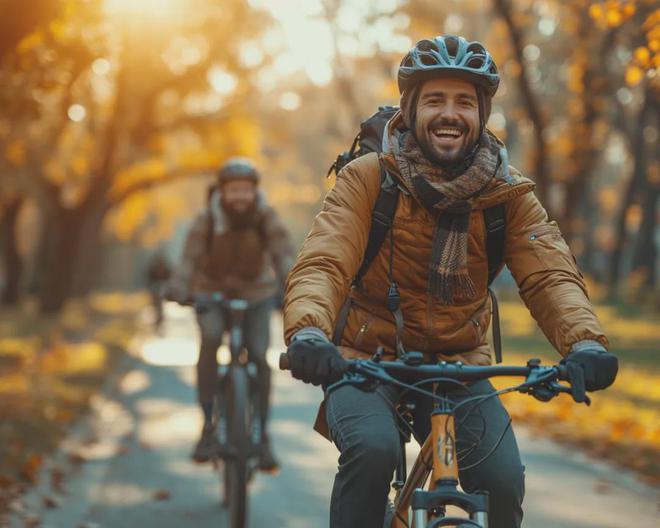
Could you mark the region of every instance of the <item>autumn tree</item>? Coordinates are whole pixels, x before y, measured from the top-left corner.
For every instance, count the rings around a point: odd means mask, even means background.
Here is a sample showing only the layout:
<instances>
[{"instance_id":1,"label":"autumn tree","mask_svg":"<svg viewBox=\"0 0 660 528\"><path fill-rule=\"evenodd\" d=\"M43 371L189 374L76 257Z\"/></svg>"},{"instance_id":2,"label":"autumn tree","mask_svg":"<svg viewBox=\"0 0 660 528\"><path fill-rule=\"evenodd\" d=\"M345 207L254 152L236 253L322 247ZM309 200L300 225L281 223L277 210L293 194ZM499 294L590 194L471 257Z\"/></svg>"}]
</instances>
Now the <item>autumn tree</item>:
<instances>
[{"instance_id":1,"label":"autumn tree","mask_svg":"<svg viewBox=\"0 0 660 528\"><path fill-rule=\"evenodd\" d=\"M86 292L92 284L98 263L102 229L108 213L133 196L160 183L197 174L216 167L222 157L254 147L254 139L241 139L241 106L250 92L251 72L240 63L240 44L258 32L260 19L242 2L232 2L220 9L212 2L168 2L168 9L151 11L136 4L117 0L103 7L96 3L66 1L63 13L56 21L38 28L19 42L7 67L1 71L4 98L23 103L20 112L15 104L3 106L16 114L2 116L10 128L3 137L6 161L17 171L20 188L38 203L43 220L41 304L46 311L57 310L69 296Z\"/></svg>"}]
</instances>

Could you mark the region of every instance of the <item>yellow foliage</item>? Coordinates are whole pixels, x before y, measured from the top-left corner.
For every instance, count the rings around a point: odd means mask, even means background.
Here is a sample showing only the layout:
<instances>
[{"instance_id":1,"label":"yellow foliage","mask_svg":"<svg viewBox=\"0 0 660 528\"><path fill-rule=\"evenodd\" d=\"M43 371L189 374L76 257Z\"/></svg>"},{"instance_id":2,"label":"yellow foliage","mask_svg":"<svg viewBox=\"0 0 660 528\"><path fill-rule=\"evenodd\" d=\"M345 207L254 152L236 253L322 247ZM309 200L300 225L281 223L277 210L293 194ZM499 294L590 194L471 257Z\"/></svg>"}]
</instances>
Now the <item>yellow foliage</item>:
<instances>
[{"instance_id":1,"label":"yellow foliage","mask_svg":"<svg viewBox=\"0 0 660 528\"><path fill-rule=\"evenodd\" d=\"M42 30L38 30L31 33L26 36L18 43L17 48L17 52L21 54L28 52L35 48L44 42L44 35Z\"/></svg>"},{"instance_id":2,"label":"yellow foliage","mask_svg":"<svg viewBox=\"0 0 660 528\"><path fill-rule=\"evenodd\" d=\"M66 182L67 178L67 173L60 163L54 159L49 159L44 166L44 172L48 179L54 183L58 184L62 184Z\"/></svg>"},{"instance_id":3,"label":"yellow foliage","mask_svg":"<svg viewBox=\"0 0 660 528\"><path fill-rule=\"evenodd\" d=\"M0 338L0 356L7 357L13 357L23 359L27 359L33 356L41 345L41 339L35 336L31 337L12 337Z\"/></svg>"},{"instance_id":4,"label":"yellow foliage","mask_svg":"<svg viewBox=\"0 0 660 528\"><path fill-rule=\"evenodd\" d=\"M221 161L221 155L215 151L207 149L196 148L194 149L186 149L179 152L176 159L176 165L182 169L193 171L211 170L217 168Z\"/></svg>"},{"instance_id":5,"label":"yellow foliage","mask_svg":"<svg viewBox=\"0 0 660 528\"><path fill-rule=\"evenodd\" d=\"M599 202L602 210L605 215L609 215L614 213L617 209L619 204L620 196L615 187L607 187L600 190L599 195Z\"/></svg>"},{"instance_id":6,"label":"yellow foliage","mask_svg":"<svg viewBox=\"0 0 660 528\"><path fill-rule=\"evenodd\" d=\"M5 396L8 394L16 394L27 393L31 388L32 383L26 376L20 373L15 373L11 374L5 374L0 377L0 395Z\"/></svg>"},{"instance_id":7,"label":"yellow foliage","mask_svg":"<svg viewBox=\"0 0 660 528\"><path fill-rule=\"evenodd\" d=\"M651 55L649 50L645 46L641 46L636 48L634 52L634 58L641 67L647 67L650 63Z\"/></svg>"},{"instance_id":8,"label":"yellow foliage","mask_svg":"<svg viewBox=\"0 0 660 528\"><path fill-rule=\"evenodd\" d=\"M7 160L11 163L16 166L23 166L26 162L26 156L27 148L25 140L20 139L16 139L7 145L5 152L5 156Z\"/></svg>"},{"instance_id":9,"label":"yellow foliage","mask_svg":"<svg viewBox=\"0 0 660 528\"><path fill-rule=\"evenodd\" d=\"M617 10L611 9L607 11L605 16L607 24L611 27L616 27L621 24L623 18L622 13Z\"/></svg>"},{"instance_id":10,"label":"yellow foliage","mask_svg":"<svg viewBox=\"0 0 660 528\"><path fill-rule=\"evenodd\" d=\"M633 204L628 210L626 216L626 225L629 229L636 230L639 226L641 222L642 216L642 211L641 207L637 204Z\"/></svg>"},{"instance_id":11,"label":"yellow foliage","mask_svg":"<svg viewBox=\"0 0 660 528\"><path fill-rule=\"evenodd\" d=\"M107 358L107 351L105 347L99 343L93 342L85 342L81 343L60 343L49 350L39 358L39 366L42 371L47 372L58 372L59 374L68 375L78 374L86 372L96 371L102 367L105 363Z\"/></svg>"},{"instance_id":12,"label":"yellow foliage","mask_svg":"<svg viewBox=\"0 0 660 528\"><path fill-rule=\"evenodd\" d=\"M625 80L627 85L632 87L637 85L643 80L644 76L644 71L639 67L631 63L627 68L625 74Z\"/></svg>"},{"instance_id":13,"label":"yellow foliage","mask_svg":"<svg viewBox=\"0 0 660 528\"><path fill-rule=\"evenodd\" d=\"M164 161L160 158L151 158L147 160L134 164L122 170L116 175L115 180L114 190L120 192L134 184L145 180L152 181L163 178L167 174L168 169Z\"/></svg>"},{"instance_id":14,"label":"yellow foliage","mask_svg":"<svg viewBox=\"0 0 660 528\"><path fill-rule=\"evenodd\" d=\"M598 23L601 27L610 28L618 27L624 22L629 19L635 14L636 8L634 2L630 0L606 0L608 1L594 3L589 6L589 16Z\"/></svg>"},{"instance_id":15,"label":"yellow foliage","mask_svg":"<svg viewBox=\"0 0 660 528\"><path fill-rule=\"evenodd\" d=\"M75 299L66 303L60 314L60 323L62 327L67 330L82 330L89 324L88 311L83 300Z\"/></svg>"},{"instance_id":16,"label":"yellow foliage","mask_svg":"<svg viewBox=\"0 0 660 528\"><path fill-rule=\"evenodd\" d=\"M128 313L135 314L144 307L148 305L149 300L144 292L132 293L132 294L121 292L98 292L91 295L88 300L89 307L102 314L109 315L119 315Z\"/></svg>"},{"instance_id":17,"label":"yellow foliage","mask_svg":"<svg viewBox=\"0 0 660 528\"><path fill-rule=\"evenodd\" d=\"M598 20L602 18L604 13L603 6L599 3L594 3L596 4L592 4L589 8L589 16L595 20Z\"/></svg>"},{"instance_id":18,"label":"yellow foliage","mask_svg":"<svg viewBox=\"0 0 660 528\"><path fill-rule=\"evenodd\" d=\"M137 230L146 219L150 211L150 205L147 192L143 192L134 194L124 201L107 221L106 224L114 235L121 241L127 241L131 239Z\"/></svg>"},{"instance_id":19,"label":"yellow foliage","mask_svg":"<svg viewBox=\"0 0 660 528\"><path fill-rule=\"evenodd\" d=\"M85 175L89 172L90 166L89 161L87 157L81 154L82 155L75 156L71 161L71 167L73 171L76 175L81 176Z\"/></svg>"}]
</instances>

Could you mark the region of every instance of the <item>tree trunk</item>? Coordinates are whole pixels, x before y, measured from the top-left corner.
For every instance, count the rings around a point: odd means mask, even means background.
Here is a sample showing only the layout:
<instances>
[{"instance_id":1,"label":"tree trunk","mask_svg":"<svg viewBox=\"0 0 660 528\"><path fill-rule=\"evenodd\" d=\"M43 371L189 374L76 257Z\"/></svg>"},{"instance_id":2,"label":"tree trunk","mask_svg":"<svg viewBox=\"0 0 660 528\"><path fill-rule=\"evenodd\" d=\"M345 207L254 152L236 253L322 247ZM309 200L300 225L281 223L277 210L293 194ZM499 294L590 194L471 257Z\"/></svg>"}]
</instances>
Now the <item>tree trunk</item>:
<instances>
[{"instance_id":1,"label":"tree trunk","mask_svg":"<svg viewBox=\"0 0 660 528\"><path fill-rule=\"evenodd\" d=\"M79 253L79 246L82 232L82 216L79 209L60 209L57 214L52 220L53 224L49 230L49 239L44 241L47 245L46 254L46 267L43 278L41 276L42 285L40 289L40 305L43 313L53 313L58 311L70 297L76 269L75 263Z\"/></svg>"},{"instance_id":2,"label":"tree trunk","mask_svg":"<svg viewBox=\"0 0 660 528\"><path fill-rule=\"evenodd\" d=\"M524 36L514 19L513 8L509 0L494 0L495 10L504 21L508 29L510 44L516 61L520 69L520 73L518 77L518 89L523 99L528 117L533 126L534 143L533 168L533 178L536 183L536 193L542 203L548 210L551 217L555 216L554 211L550 210L551 204L549 198L551 183L551 177L548 165L547 145L544 138L545 120L541 107L529 81L527 65L523 54L524 45Z\"/></svg>"},{"instance_id":3,"label":"tree trunk","mask_svg":"<svg viewBox=\"0 0 660 528\"><path fill-rule=\"evenodd\" d=\"M647 189L645 189L644 198L642 202L642 219L637 238L636 247L633 259L633 272L639 272L643 273L643 278L640 292L647 291L652 291L656 284L656 264L658 252L655 242L656 219L658 214L658 201L660 198L660 184L649 184Z\"/></svg>"},{"instance_id":4,"label":"tree trunk","mask_svg":"<svg viewBox=\"0 0 660 528\"><path fill-rule=\"evenodd\" d=\"M3 212L0 222L0 239L2 242L1 252L5 271L5 286L0 301L5 305L16 305L20 299L20 285L23 272L23 262L18 250L17 237L17 222L24 200L21 195L10 200Z\"/></svg>"},{"instance_id":5,"label":"tree trunk","mask_svg":"<svg viewBox=\"0 0 660 528\"><path fill-rule=\"evenodd\" d=\"M86 295L96 287L103 264L101 257L102 237L102 231L103 221L110 208L105 206L99 209L93 209L87 208L82 219L81 234L79 244L79 249L76 261L72 264L74 268L74 276L72 286L72 294L76 296L82 296Z\"/></svg>"},{"instance_id":6,"label":"tree trunk","mask_svg":"<svg viewBox=\"0 0 660 528\"><path fill-rule=\"evenodd\" d=\"M610 259L609 282L609 296L614 298L621 276L622 260L627 240L626 233L626 220L627 214L634 202L639 189L644 180L647 168L646 152L643 131L651 109L651 95L647 89L643 103L638 116L632 137L629 137L629 143L633 153L634 164L632 174L625 191L615 224L615 243Z\"/></svg>"},{"instance_id":7,"label":"tree trunk","mask_svg":"<svg viewBox=\"0 0 660 528\"><path fill-rule=\"evenodd\" d=\"M644 186L642 193L642 217L636 243L635 252L633 258L633 271L643 272L643 278L640 293L651 290L656 286L656 264L658 252L655 239L656 231L656 222L658 215L658 201L660 197L660 184L657 180L651 181L647 175L643 180ZM657 102L651 101L651 110L656 126L660 125L660 114ZM657 164L658 160L657 148L651 152L653 164Z\"/></svg>"}]
</instances>

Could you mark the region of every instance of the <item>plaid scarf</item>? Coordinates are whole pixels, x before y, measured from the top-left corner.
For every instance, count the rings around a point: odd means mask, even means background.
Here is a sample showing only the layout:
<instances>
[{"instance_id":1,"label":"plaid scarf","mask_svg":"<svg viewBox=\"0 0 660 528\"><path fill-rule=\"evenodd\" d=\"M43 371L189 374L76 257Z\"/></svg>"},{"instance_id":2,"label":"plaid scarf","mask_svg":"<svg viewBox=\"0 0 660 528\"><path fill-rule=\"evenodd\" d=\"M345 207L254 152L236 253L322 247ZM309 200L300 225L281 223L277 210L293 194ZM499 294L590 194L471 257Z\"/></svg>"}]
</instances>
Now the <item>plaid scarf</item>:
<instances>
[{"instance_id":1,"label":"plaid scarf","mask_svg":"<svg viewBox=\"0 0 660 528\"><path fill-rule=\"evenodd\" d=\"M470 299L476 297L476 289L468 273L467 254L469 221L475 198L485 189L494 177L498 166L500 145L497 139L486 132L481 136L478 146L471 157L471 162L463 166L458 174L433 164L425 157L411 130L395 128L390 139L390 145L401 176L407 187L419 201L436 219L432 247L429 282L431 294L445 304L450 304L459 298Z\"/></svg>"}]
</instances>

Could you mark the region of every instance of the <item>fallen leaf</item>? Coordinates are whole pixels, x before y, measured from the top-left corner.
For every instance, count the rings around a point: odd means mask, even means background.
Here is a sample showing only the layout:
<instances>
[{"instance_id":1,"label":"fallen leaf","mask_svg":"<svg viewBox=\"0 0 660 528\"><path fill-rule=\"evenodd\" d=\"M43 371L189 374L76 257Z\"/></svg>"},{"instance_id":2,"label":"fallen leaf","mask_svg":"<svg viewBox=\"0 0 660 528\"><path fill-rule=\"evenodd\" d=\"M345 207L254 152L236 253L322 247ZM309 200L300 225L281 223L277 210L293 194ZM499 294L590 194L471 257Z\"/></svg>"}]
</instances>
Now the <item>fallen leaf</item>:
<instances>
[{"instance_id":1,"label":"fallen leaf","mask_svg":"<svg viewBox=\"0 0 660 528\"><path fill-rule=\"evenodd\" d=\"M121 445L117 450L117 453L116 453L118 456L123 455L129 454L131 452L131 448L125 445Z\"/></svg>"},{"instance_id":2,"label":"fallen leaf","mask_svg":"<svg viewBox=\"0 0 660 528\"><path fill-rule=\"evenodd\" d=\"M59 502L60 501L55 498L50 496L45 496L42 501L44 506L45 507L49 509L54 509L59 508L60 504Z\"/></svg>"},{"instance_id":3,"label":"fallen leaf","mask_svg":"<svg viewBox=\"0 0 660 528\"><path fill-rule=\"evenodd\" d=\"M35 483L38 478L39 469L40 469L43 462L43 457L38 454L30 454L21 469L21 475L27 480L31 483Z\"/></svg>"},{"instance_id":4,"label":"fallen leaf","mask_svg":"<svg viewBox=\"0 0 660 528\"><path fill-rule=\"evenodd\" d=\"M41 523L41 517L35 514L27 514L24 518L24 523L26 528L34 528L38 527Z\"/></svg>"},{"instance_id":5,"label":"fallen leaf","mask_svg":"<svg viewBox=\"0 0 660 528\"><path fill-rule=\"evenodd\" d=\"M58 493L62 493L64 490L64 480L65 474L63 470L59 467L51 468L51 474L50 472L51 480L51 486L52 490Z\"/></svg>"},{"instance_id":6,"label":"fallen leaf","mask_svg":"<svg viewBox=\"0 0 660 528\"><path fill-rule=\"evenodd\" d=\"M157 490L153 495L154 500L161 501L169 500L171 497L171 492L168 490Z\"/></svg>"},{"instance_id":7,"label":"fallen leaf","mask_svg":"<svg viewBox=\"0 0 660 528\"><path fill-rule=\"evenodd\" d=\"M68 458L69 458L69 462L75 465L79 465L84 463L87 462L86 458L78 453L71 453Z\"/></svg>"}]
</instances>

